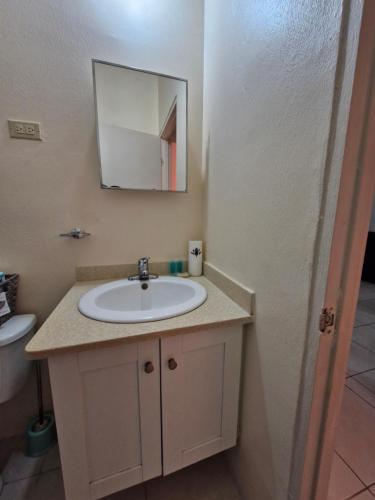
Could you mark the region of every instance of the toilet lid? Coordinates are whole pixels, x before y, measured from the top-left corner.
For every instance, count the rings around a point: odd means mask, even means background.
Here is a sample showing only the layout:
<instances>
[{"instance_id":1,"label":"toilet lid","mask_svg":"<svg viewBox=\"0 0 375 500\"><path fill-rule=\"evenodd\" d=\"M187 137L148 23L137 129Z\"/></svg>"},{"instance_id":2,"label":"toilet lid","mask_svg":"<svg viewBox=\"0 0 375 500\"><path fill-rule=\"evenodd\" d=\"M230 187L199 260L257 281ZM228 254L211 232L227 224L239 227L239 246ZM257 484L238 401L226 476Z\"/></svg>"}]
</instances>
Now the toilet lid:
<instances>
[{"instance_id":1,"label":"toilet lid","mask_svg":"<svg viewBox=\"0 0 375 500\"><path fill-rule=\"evenodd\" d=\"M25 314L23 315L16 315L12 317L2 325L0 327L0 347L14 342L30 332L36 323L36 316L33 314Z\"/></svg>"}]
</instances>

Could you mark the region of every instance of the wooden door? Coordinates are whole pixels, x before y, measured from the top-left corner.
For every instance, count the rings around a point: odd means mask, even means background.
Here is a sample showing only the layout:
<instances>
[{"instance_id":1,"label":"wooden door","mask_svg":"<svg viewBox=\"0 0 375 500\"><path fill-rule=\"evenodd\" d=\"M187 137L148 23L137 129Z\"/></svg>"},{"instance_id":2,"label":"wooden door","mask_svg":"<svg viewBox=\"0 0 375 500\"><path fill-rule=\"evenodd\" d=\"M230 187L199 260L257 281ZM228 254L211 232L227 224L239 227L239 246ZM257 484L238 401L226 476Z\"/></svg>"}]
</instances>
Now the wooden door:
<instances>
[{"instance_id":1,"label":"wooden door","mask_svg":"<svg viewBox=\"0 0 375 500\"><path fill-rule=\"evenodd\" d=\"M138 343L58 356L49 360L51 380L61 455L65 491L67 500L84 500L99 498L152 478L161 474L160 385L159 344L157 339Z\"/></svg>"},{"instance_id":2,"label":"wooden door","mask_svg":"<svg viewBox=\"0 0 375 500\"><path fill-rule=\"evenodd\" d=\"M375 94L374 89L375 33L375 3L371 0L365 0L362 21L344 156L326 286L325 307L337 312L335 326L326 329L321 335L316 361L311 409L306 442L304 449L304 460L299 498L303 500L320 500L327 497L334 447L335 433L340 412L353 328L363 260L375 187ZM307 388L312 383L308 379Z\"/></svg>"},{"instance_id":3,"label":"wooden door","mask_svg":"<svg viewBox=\"0 0 375 500\"><path fill-rule=\"evenodd\" d=\"M220 328L166 338L161 340L162 419L163 425L163 471L165 475L231 447L236 444L241 360L242 326L233 326Z\"/></svg>"}]
</instances>

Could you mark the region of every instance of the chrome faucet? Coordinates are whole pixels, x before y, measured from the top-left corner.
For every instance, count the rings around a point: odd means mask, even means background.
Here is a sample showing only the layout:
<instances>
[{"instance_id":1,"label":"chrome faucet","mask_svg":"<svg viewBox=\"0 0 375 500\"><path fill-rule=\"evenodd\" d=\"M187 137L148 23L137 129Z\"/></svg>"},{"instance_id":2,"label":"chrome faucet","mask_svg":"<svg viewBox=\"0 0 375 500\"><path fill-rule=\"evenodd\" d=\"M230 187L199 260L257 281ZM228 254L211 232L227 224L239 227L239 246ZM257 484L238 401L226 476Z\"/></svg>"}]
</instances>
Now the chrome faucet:
<instances>
[{"instance_id":1,"label":"chrome faucet","mask_svg":"<svg viewBox=\"0 0 375 500\"><path fill-rule=\"evenodd\" d=\"M129 276L128 279L131 280L136 280L145 281L150 279L154 279L158 278L158 275L149 273L149 263L150 257L143 257L138 260L138 274Z\"/></svg>"}]
</instances>

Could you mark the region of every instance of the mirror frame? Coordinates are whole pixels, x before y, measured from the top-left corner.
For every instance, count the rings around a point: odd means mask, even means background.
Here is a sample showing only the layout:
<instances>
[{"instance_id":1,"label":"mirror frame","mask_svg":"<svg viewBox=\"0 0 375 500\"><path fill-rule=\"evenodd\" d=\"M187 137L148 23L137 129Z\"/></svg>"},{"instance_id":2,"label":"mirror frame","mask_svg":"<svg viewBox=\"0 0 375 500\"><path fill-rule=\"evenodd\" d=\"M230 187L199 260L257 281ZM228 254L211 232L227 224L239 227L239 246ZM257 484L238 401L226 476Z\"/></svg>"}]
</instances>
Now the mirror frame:
<instances>
[{"instance_id":1,"label":"mirror frame","mask_svg":"<svg viewBox=\"0 0 375 500\"><path fill-rule=\"evenodd\" d=\"M97 59L92 59L93 88L95 112L97 146L100 172L100 188L105 190L128 191L156 192L165 193L188 193L188 80L186 79L174 76L125 65L110 62ZM172 190L151 189L133 188L109 187L103 184L102 173L102 161L101 157L99 133L98 112L96 84L95 63L105 64L109 66L117 67L149 74L173 79L185 82L186 84L186 155L185 153L186 161L186 185L185 190L172 191Z\"/></svg>"}]
</instances>

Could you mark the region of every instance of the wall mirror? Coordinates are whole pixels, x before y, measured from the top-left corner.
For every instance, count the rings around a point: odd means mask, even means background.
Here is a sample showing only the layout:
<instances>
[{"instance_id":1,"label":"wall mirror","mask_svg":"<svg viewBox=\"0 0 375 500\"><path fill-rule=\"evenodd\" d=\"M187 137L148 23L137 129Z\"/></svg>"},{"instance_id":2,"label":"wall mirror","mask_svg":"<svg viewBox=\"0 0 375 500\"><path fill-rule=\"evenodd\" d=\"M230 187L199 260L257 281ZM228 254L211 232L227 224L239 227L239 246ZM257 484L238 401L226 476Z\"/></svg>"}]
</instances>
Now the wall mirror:
<instances>
[{"instance_id":1,"label":"wall mirror","mask_svg":"<svg viewBox=\"0 0 375 500\"><path fill-rule=\"evenodd\" d=\"M187 192L187 81L185 80L100 61L93 60L93 71L97 121L97 134L101 171L101 187L108 189L122 189Z\"/></svg>"}]
</instances>

